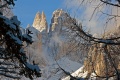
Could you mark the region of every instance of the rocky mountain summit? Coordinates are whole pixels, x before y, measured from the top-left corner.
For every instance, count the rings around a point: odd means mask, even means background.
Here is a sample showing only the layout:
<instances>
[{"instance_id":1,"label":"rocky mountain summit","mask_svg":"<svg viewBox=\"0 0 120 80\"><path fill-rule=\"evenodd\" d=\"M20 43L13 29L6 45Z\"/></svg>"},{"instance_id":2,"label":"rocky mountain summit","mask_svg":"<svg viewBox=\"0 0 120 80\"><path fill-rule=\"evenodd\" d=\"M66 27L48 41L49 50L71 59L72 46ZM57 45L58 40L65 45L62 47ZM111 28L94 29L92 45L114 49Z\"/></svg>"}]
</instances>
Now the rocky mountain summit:
<instances>
[{"instance_id":1,"label":"rocky mountain summit","mask_svg":"<svg viewBox=\"0 0 120 80\"><path fill-rule=\"evenodd\" d=\"M46 19L46 17L43 11L41 15L40 12L37 12L37 13L34 20L33 24L33 28L34 27L41 32L44 30L46 31L48 26Z\"/></svg>"}]
</instances>

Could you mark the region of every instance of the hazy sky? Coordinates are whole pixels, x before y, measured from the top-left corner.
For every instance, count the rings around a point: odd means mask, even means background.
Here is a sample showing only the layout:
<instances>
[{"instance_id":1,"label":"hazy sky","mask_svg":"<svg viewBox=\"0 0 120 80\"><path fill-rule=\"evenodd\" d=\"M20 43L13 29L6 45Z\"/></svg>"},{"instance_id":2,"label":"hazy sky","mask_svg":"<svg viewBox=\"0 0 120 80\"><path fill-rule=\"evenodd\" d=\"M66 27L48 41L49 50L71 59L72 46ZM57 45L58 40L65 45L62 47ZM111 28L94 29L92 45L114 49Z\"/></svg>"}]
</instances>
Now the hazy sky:
<instances>
[{"instance_id":1,"label":"hazy sky","mask_svg":"<svg viewBox=\"0 0 120 80\"><path fill-rule=\"evenodd\" d=\"M27 25L28 24L32 25L33 21L35 16L38 11L40 12L44 11L46 15L48 23L49 25L52 17L53 10L54 12L57 9L61 8L65 10L73 16L71 17L74 17L82 23L82 25L86 27L86 29L88 29L93 33L103 33L106 29L110 29L112 27L117 25L115 24L107 24L107 28L106 26L106 22L107 18L103 14L101 17L101 12L99 11L107 12L105 13L110 12L107 10L112 10L112 9L110 9L106 6L104 7L100 6L96 11L95 13L94 11L97 5L98 6L100 2L101 1L95 1L97 0L93 1L90 5L87 1L89 0L85 0L84 3L80 4L82 3L80 2L84 0L18 0L15 2L16 4L13 10L14 14L18 16L18 18L21 22L21 26L25 28ZM94 16L91 15L93 15L93 11L94 12ZM115 9L113 9L114 10L115 13ZM89 4L86 4L87 3Z\"/></svg>"},{"instance_id":2,"label":"hazy sky","mask_svg":"<svg viewBox=\"0 0 120 80\"><path fill-rule=\"evenodd\" d=\"M40 12L44 11L46 15L48 23L50 23L53 11L59 8L62 8L63 6L63 4L64 0L17 0L15 3L15 7L13 9L14 14L18 16L18 18L21 22L21 25L22 27L26 27L28 23L29 24L32 25L33 21L35 16L38 11Z\"/></svg>"},{"instance_id":3,"label":"hazy sky","mask_svg":"<svg viewBox=\"0 0 120 80\"><path fill-rule=\"evenodd\" d=\"M55 10L60 8L64 9L70 13L74 18L75 15L76 19L80 20L81 23L82 21L83 26L87 26L87 29L89 29L89 28L93 30L94 31L98 32L99 29L97 29L102 27L98 27L97 24L100 24L96 22L96 18L93 18L90 22L89 20L92 14L94 9L93 8L89 6L87 7L79 6L80 5L80 1L83 1L81 0L18 0L14 3L16 4L13 10L14 14L18 16L18 18L21 22L21 26L25 28L28 24L32 25L33 23L34 18L37 12L40 11L40 14L43 10L45 12L47 19L49 25L52 17L53 10L54 12ZM79 11L78 9L79 7Z\"/></svg>"}]
</instances>

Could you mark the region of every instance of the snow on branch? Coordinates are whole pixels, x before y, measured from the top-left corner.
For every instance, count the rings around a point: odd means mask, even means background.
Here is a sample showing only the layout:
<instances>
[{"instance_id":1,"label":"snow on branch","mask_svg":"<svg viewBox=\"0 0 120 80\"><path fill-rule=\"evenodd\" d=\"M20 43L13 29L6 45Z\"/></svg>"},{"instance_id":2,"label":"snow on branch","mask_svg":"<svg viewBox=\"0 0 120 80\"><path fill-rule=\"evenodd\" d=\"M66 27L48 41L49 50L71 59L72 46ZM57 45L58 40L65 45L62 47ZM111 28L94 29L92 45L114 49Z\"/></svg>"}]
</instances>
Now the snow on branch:
<instances>
[{"instance_id":1,"label":"snow on branch","mask_svg":"<svg viewBox=\"0 0 120 80\"><path fill-rule=\"evenodd\" d=\"M27 58L28 59L23 48L23 42L25 42L29 44L30 44L34 41L32 41L32 37L27 33L22 34L22 32L19 26L20 24L20 20L19 22L16 16L14 16L10 19L7 18L2 15L0 15L0 40L6 40L2 42L4 43L2 45L1 43L0 50L0 75L1 75L11 78L15 79L19 79L21 75L24 75L30 78L31 79L33 79L33 77L39 77L41 76L40 69L38 66L38 65L31 64L27 62ZM3 73L5 72L6 74ZM4 62L5 61L7 62ZM9 67L10 66L12 67ZM17 75L14 75L15 74Z\"/></svg>"},{"instance_id":2,"label":"snow on branch","mask_svg":"<svg viewBox=\"0 0 120 80\"><path fill-rule=\"evenodd\" d=\"M4 73L0 73L0 75L4 75L3 76L15 79L20 79L20 77L12 76L8 74Z\"/></svg>"}]
</instances>

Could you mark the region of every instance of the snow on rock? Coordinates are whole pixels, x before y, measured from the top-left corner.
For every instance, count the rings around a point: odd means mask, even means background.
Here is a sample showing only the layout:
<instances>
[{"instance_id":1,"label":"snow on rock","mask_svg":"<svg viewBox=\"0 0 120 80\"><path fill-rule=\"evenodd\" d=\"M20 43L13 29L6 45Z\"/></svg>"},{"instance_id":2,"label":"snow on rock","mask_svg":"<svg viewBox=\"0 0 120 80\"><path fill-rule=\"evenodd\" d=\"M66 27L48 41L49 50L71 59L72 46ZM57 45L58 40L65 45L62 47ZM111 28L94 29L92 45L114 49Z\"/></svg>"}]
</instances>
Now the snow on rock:
<instances>
[{"instance_id":1,"label":"snow on rock","mask_svg":"<svg viewBox=\"0 0 120 80\"><path fill-rule=\"evenodd\" d=\"M77 70L82 66L82 64L72 61L65 57L63 57L63 58L57 61L57 64L55 61L54 63L47 66L42 70L41 69L42 74L42 77L38 79L43 80L68 80L70 79L65 79L66 75L67 76L61 69L62 68L67 71L71 73L72 73ZM59 67L58 65L59 63Z\"/></svg>"},{"instance_id":2,"label":"snow on rock","mask_svg":"<svg viewBox=\"0 0 120 80\"><path fill-rule=\"evenodd\" d=\"M27 28L26 29L26 33L28 30L31 31L32 34L31 34L33 42L34 41L38 41L38 39L39 41L38 36L40 33L38 30L28 24Z\"/></svg>"},{"instance_id":3,"label":"snow on rock","mask_svg":"<svg viewBox=\"0 0 120 80\"><path fill-rule=\"evenodd\" d=\"M67 71L68 72L72 72L78 69L82 66L82 64L72 61L65 57L61 58L59 61L58 59L58 64L62 66L61 67Z\"/></svg>"}]
</instances>

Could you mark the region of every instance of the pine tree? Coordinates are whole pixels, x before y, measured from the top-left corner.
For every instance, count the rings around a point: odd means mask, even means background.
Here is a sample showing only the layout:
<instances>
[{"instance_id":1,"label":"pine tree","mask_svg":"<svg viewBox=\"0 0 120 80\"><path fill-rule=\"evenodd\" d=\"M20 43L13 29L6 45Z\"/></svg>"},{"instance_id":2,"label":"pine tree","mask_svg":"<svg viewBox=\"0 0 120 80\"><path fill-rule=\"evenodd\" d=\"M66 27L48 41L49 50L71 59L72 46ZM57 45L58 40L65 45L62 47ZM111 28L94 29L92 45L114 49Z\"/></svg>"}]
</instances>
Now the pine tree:
<instances>
[{"instance_id":1,"label":"pine tree","mask_svg":"<svg viewBox=\"0 0 120 80\"><path fill-rule=\"evenodd\" d=\"M28 34L31 34L30 30L29 32L27 31L26 33L22 34L20 27L20 21L18 21L17 16L14 16L11 18L10 19L4 16L3 15L1 10L0 19L0 75L4 75L3 76L15 79L20 79L23 74L24 76L29 78L32 79L36 76L36 77L40 77L41 75L40 70L38 66L38 65L28 63L27 60L28 59L25 52L23 47L23 43L30 44L32 44L32 37ZM14 1L12 0L3 0L7 2L0 7L3 8L5 4L10 5L14 5Z\"/></svg>"}]
</instances>

